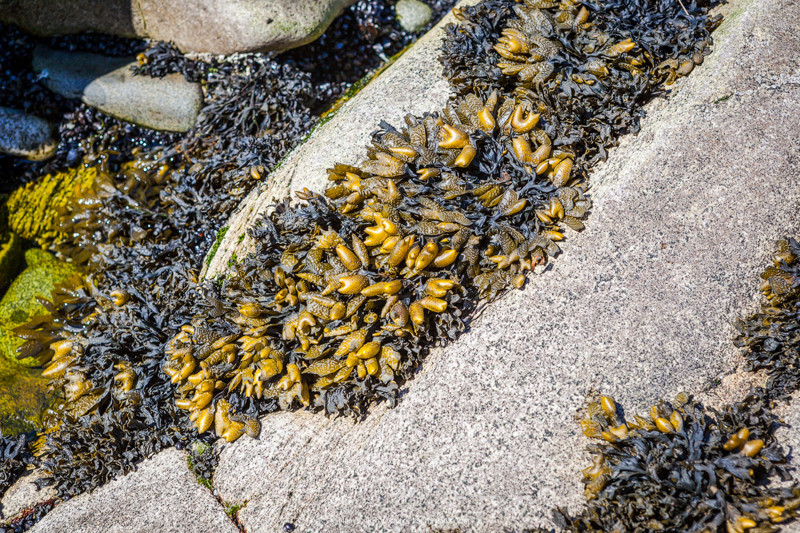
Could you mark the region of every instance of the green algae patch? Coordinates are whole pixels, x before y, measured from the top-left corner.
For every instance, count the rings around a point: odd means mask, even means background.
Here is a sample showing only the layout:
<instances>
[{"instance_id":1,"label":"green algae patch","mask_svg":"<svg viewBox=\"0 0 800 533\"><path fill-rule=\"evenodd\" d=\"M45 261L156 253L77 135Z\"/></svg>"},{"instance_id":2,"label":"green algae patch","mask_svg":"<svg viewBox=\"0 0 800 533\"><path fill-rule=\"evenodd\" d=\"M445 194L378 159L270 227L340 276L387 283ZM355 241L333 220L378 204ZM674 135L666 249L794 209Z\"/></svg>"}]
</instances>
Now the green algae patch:
<instances>
[{"instance_id":1,"label":"green algae patch","mask_svg":"<svg viewBox=\"0 0 800 533\"><path fill-rule=\"evenodd\" d=\"M36 242L42 247L61 238L58 220L74 203L89 195L98 181L100 173L97 167L81 167L53 174L49 174L14 191L7 200L8 220L9 227L23 238Z\"/></svg>"},{"instance_id":2,"label":"green algae patch","mask_svg":"<svg viewBox=\"0 0 800 533\"><path fill-rule=\"evenodd\" d=\"M17 361L15 351L24 341L14 336L11 330L25 323L32 317L45 312L44 306L37 300L37 296L43 298L49 298L53 289L76 270L71 265L57 260L47 252L37 249L31 249L24 253L26 268L14 280L0 302L0 359L13 365L34 366L38 364L34 358Z\"/></svg>"},{"instance_id":3,"label":"green algae patch","mask_svg":"<svg viewBox=\"0 0 800 533\"><path fill-rule=\"evenodd\" d=\"M57 260L50 254L37 248L25 252L24 257L26 268L15 278L0 302L0 426L5 435L26 432L40 427L41 414L49 405L51 398L47 386L48 380L42 377L40 369L30 368L38 364L34 358L17 360L15 349L26 341L15 336L12 330L28 321L32 317L45 312L45 308L36 297L48 298L56 285L75 272L72 266Z\"/></svg>"},{"instance_id":4,"label":"green algae patch","mask_svg":"<svg viewBox=\"0 0 800 533\"><path fill-rule=\"evenodd\" d=\"M217 252L219 247L225 236L229 228L228 226L224 226L219 230L217 234L216 239L204 262L207 267L213 259Z\"/></svg>"},{"instance_id":5,"label":"green algae patch","mask_svg":"<svg viewBox=\"0 0 800 533\"><path fill-rule=\"evenodd\" d=\"M0 425L4 435L15 435L34 430L41 427L41 414L50 405L51 399L47 385L49 380L42 377L39 370L24 367L0 357Z\"/></svg>"}]
</instances>

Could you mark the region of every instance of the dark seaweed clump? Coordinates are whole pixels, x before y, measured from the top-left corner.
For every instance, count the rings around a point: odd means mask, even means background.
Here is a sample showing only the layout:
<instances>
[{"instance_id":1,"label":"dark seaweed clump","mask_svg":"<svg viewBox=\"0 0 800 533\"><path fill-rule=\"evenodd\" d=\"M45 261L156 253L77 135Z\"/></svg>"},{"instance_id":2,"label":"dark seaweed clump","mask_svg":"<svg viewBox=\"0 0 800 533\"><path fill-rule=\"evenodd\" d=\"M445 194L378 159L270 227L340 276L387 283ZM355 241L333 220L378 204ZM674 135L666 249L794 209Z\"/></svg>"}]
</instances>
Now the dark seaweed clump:
<instances>
[{"instance_id":1,"label":"dark seaweed clump","mask_svg":"<svg viewBox=\"0 0 800 533\"><path fill-rule=\"evenodd\" d=\"M682 394L673 402L662 401L652 407L647 416L636 416L629 422L611 398L602 397L598 403L589 404L588 417L581 422L586 435L605 442L588 447L593 459L592 465L583 471L588 506L577 518L559 512L558 520L569 531L673 531L715 532L776 531L778 525L795 517L800 506L800 486L781 483L791 480L786 456L774 437L774 430L782 424L770 410L770 403L760 390L741 401L717 411L706 408Z\"/></svg>"},{"instance_id":2,"label":"dark seaweed clump","mask_svg":"<svg viewBox=\"0 0 800 533\"><path fill-rule=\"evenodd\" d=\"M15 437L0 436L0 473L0 493L4 493L16 480L31 462L33 458L28 447L28 435L20 435Z\"/></svg>"},{"instance_id":3,"label":"dark seaweed clump","mask_svg":"<svg viewBox=\"0 0 800 533\"><path fill-rule=\"evenodd\" d=\"M505 59L516 88L511 95L496 87L473 91L453 99L441 113L407 117L401 129L381 122L364 161L356 165L339 164L327 171L332 184L322 197L307 190L297 194L306 204L281 204L250 233L260 249L231 270L204 312L192 318L167 344L164 371L177 385L176 406L187 411L201 433L212 429L227 441L258 432L256 416L273 410L312 407L331 413L363 414L369 400L394 399L399 387L419 365L430 346L457 338L480 300L490 300L511 287L523 287L527 274L556 254L567 229L580 230L591 203L585 195L587 171L626 128L606 125L628 123L660 82L671 81L657 69L637 68L651 59L647 48L632 41L628 33L610 35L598 29L586 7L578 3L529 1L513 9L518 18L506 21L502 36L488 43ZM607 103L620 102L613 117L603 116ZM639 15L647 22L669 25L663 18ZM700 32L708 43L712 22ZM517 56L536 48L529 60ZM584 111L561 113L566 106Z\"/></svg>"},{"instance_id":4,"label":"dark seaweed clump","mask_svg":"<svg viewBox=\"0 0 800 533\"><path fill-rule=\"evenodd\" d=\"M768 374L766 388L770 396L777 399L786 399L800 387L800 244L792 237L779 242L773 265L767 268L761 275L762 281L761 289L767 299L759 312L743 320L738 320L736 326L739 331L739 336L736 341L737 346L742 347L746 363L746 369L751 371L766 370Z\"/></svg>"},{"instance_id":5,"label":"dark seaweed clump","mask_svg":"<svg viewBox=\"0 0 800 533\"><path fill-rule=\"evenodd\" d=\"M195 441L191 447L187 459L190 468L200 483L210 490L213 490L213 478L214 472L219 462L219 458L214 447L201 441Z\"/></svg>"},{"instance_id":6,"label":"dark seaweed clump","mask_svg":"<svg viewBox=\"0 0 800 533\"><path fill-rule=\"evenodd\" d=\"M218 285L195 286L197 256L210 246L213 232L260 173L264 155L258 138L238 138L239 144L252 143L252 149L215 155L187 169L181 151L218 143L186 144L141 157L135 166L117 169L108 162L94 201L64 220L66 239L55 246L61 253L87 263L94 275L63 288L50 308L51 316L34 322L21 334L29 339L22 352L48 363L45 372L64 396L62 429L48 435L42 457L63 495L100 484L157 449L185 440L190 422L203 434L213 425L216 435L231 441L243 434L258 435L257 416L275 409L313 406L331 413L364 413L369 400L395 400L399 385L416 369L430 345L456 337L466 326L465 319L480 298L492 299L510 286L522 287L528 273L557 252L566 227L579 231L590 204L584 193L589 151L582 136L566 136L553 100L583 98L554 86L543 99L531 87L512 96L493 89L459 97L440 113L408 118L402 130L383 124L360 166L338 165L328 173L333 183L324 197L306 191L302 207L282 205L252 233L261 248ZM253 80L228 71L246 103L264 96L261 77L272 64L258 59ZM247 134L270 125L263 109L242 122L221 122L213 129ZM92 469L78 457L110 457L106 468ZM93 438L89 428L118 429L113 438ZM547 42L572 38L570 28L556 28ZM237 104L222 93L217 115ZM623 60L640 52L626 48L614 53ZM570 8L548 11L549 16L571 15ZM584 59L575 54L566 57L576 69ZM144 65L161 64L145 54Z\"/></svg>"},{"instance_id":7,"label":"dark seaweed clump","mask_svg":"<svg viewBox=\"0 0 800 533\"><path fill-rule=\"evenodd\" d=\"M458 10L462 24L448 26L448 37L444 42L442 60L444 72L459 93L469 92L477 88L502 90L518 94L532 92L549 106L557 118L558 138L567 140L582 137L587 148L586 158L593 162L605 159L607 148L616 144L619 135L638 132L644 103L659 95L678 77L688 75L711 50L711 32L721 22L721 16L709 16L708 10L721 2L693 2L684 7L678 2L667 0L622 0L596 3L592 2L529 0L517 5L499 0L490 0ZM544 9L557 6L558 10L553 16L542 16ZM497 35L502 32L503 36L498 42Z\"/></svg>"}]
</instances>

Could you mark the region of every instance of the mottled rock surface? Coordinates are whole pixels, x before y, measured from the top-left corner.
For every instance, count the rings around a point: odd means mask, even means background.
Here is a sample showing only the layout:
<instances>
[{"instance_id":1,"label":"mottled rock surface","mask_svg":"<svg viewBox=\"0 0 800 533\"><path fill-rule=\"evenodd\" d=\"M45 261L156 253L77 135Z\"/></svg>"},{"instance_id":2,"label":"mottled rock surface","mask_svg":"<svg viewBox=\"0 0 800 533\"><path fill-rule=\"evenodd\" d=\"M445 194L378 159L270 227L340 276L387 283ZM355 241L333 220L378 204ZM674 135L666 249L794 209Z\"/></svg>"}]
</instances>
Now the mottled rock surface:
<instances>
[{"instance_id":1,"label":"mottled rock surface","mask_svg":"<svg viewBox=\"0 0 800 533\"><path fill-rule=\"evenodd\" d=\"M0 107L0 152L32 160L41 160L49 158L55 151L57 145L52 136L52 127L48 122L38 117L10 108Z\"/></svg>"},{"instance_id":2,"label":"mottled rock surface","mask_svg":"<svg viewBox=\"0 0 800 533\"><path fill-rule=\"evenodd\" d=\"M185 453L171 449L143 462L136 471L113 481L89 494L83 494L59 505L29 531L36 533L44 533L66 531L73 533L212 533L238 533L238 530L226 515L223 508L209 491L197 483L187 465Z\"/></svg>"},{"instance_id":3,"label":"mottled rock surface","mask_svg":"<svg viewBox=\"0 0 800 533\"><path fill-rule=\"evenodd\" d=\"M139 37L174 42L182 51L207 52L218 54L288 49L308 43L320 36L336 16L356 0L238 0L228 1L204 0L108 0L0 0L0 21L14 23L37 35L48 36L91 31L129 37Z\"/></svg>"},{"instance_id":4,"label":"mottled rock surface","mask_svg":"<svg viewBox=\"0 0 800 533\"><path fill-rule=\"evenodd\" d=\"M199 83L189 83L181 74L175 73L159 78L152 78L148 76L134 76L130 69L133 64L129 58L113 58L91 53L64 52L38 46L34 55L33 67L43 78L48 88L68 98L79 98L87 104L115 117L153 129L171 131L187 131L194 125L203 102L202 90Z\"/></svg>"},{"instance_id":5,"label":"mottled rock surface","mask_svg":"<svg viewBox=\"0 0 800 533\"><path fill-rule=\"evenodd\" d=\"M571 234L553 268L531 280L526 288L492 304L460 340L431 354L395 409L377 407L360 423L305 413L284 413L264 418L260 440L241 439L223 451L214 482L224 500L250 500L238 516L249 532L275 531L287 520L309 531L425 531L429 529L503 530L548 523L552 506L564 504L575 511L583 500L580 469L588 465L576 416L590 390L611 394L632 412L644 411L658 397L673 397L678 391L699 392L713 379L731 374L742 363L733 345L733 318L757 310L759 273L769 261L776 238L800 233L800 189L797 185L800 85L796 61L800 44L782 37L793 33L800 6L788 0L769 3L737 0L724 7L726 20L715 36L717 50L664 100L653 103L639 135L626 138L592 177L594 208L583 234ZM231 222L231 243L275 197L302 186L320 190L326 181L323 169L335 160L350 163L363 156L363 144L381 116L398 125L404 112L421 111L401 98L424 87L440 88L423 59L410 55L404 65L409 85L400 77L380 77L301 147L257 194L252 195Z\"/></svg>"}]
</instances>

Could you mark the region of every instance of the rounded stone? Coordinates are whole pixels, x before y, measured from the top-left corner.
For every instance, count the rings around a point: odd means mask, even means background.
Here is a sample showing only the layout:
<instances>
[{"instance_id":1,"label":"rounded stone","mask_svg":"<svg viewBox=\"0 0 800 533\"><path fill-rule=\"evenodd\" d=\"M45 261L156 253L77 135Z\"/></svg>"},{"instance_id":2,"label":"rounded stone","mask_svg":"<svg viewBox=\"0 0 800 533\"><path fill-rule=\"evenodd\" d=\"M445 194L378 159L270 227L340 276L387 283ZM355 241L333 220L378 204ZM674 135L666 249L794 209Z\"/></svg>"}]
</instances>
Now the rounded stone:
<instances>
[{"instance_id":1,"label":"rounded stone","mask_svg":"<svg viewBox=\"0 0 800 533\"><path fill-rule=\"evenodd\" d=\"M68 98L80 98L87 104L117 118L153 129L180 132L187 131L193 127L203 102L201 84L188 82L181 74L175 73L159 78L152 78L148 76L134 76L131 70L133 64L130 58L111 58L97 54L66 52L39 47L34 52L33 66L48 88Z\"/></svg>"},{"instance_id":2,"label":"rounded stone","mask_svg":"<svg viewBox=\"0 0 800 533\"><path fill-rule=\"evenodd\" d=\"M426 4L418 0L399 0L395 7L397 19L404 30L411 32L417 32L423 29L430 21L432 17L432 9Z\"/></svg>"},{"instance_id":3,"label":"rounded stone","mask_svg":"<svg viewBox=\"0 0 800 533\"><path fill-rule=\"evenodd\" d=\"M47 121L24 112L0 106L0 152L32 160L43 160L52 156L56 149L57 144L53 138L51 125Z\"/></svg>"}]
</instances>

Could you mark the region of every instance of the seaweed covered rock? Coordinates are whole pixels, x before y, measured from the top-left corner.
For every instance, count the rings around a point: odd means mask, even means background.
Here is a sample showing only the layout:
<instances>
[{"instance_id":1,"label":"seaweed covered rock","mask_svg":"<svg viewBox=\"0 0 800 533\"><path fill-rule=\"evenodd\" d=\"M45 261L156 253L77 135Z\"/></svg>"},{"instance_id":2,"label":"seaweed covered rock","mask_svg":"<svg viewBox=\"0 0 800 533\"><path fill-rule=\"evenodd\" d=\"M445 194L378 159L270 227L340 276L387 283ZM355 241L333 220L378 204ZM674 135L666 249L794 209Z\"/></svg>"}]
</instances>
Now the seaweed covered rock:
<instances>
[{"instance_id":1,"label":"seaweed covered rock","mask_svg":"<svg viewBox=\"0 0 800 533\"><path fill-rule=\"evenodd\" d=\"M438 111L379 125L363 161L329 167L327 198L302 190L300 206L278 205L249 234L259 247L252 257L230 263L230 277L186 294L186 305L167 295L168 314L143 296L141 280L106 295L92 289L91 279L55 299L53 321L90 338L53 345L54 356L47 370L71 397L66 414L87 414L48 438L45 462L63 491L71 495L125 470L127 464L187 436L161 431L165 426L213 431L227 440L258 433L257 415L279 408L314 407L363 415L370 399L395 399L399 387L436 340L451 340L460 335L466 310L482 296L490 298L526 281L525 273L555 252L564 226L580 229L589 204L580 182L622 131L603 122L635 126L642 102L653 95L651 80L671 81L651 68L636 70L648 43L630 45L627 38L610 40L618 69L572 80L567 67L582 69L587 42L555 61L559 54L531 54L536 74L521 78L523 91L513 97L471 89ZM553 500L524 490L531 476L538 491L551 490L559 471L547 464L575 443L566 430L576 390L602 379L637 399L648 398L674 376L687 380L711 374L720 363L699 333L721 338L718 319L699 325L676 319L684 309L709 309L708 301L730 297L731 264L751 268L756 243L739 250L718 226L759 191L790 196L766 171L761 182L724 181L713 169L703 169L706 179L697 187L681 166L698 155L673 139L665 153L685 149L666 175L622 172L595 188L600 226L566 242L576 259L528 280L536 295L514 293L485 309L484 319L424 367L397 410L371 417L354 429L345 421L325 422L299 414L263 418L269 429L227 450L241 457L219 481L240 486L251 503L239 516L254 528L273 528L280 516L263 517L272 481L293 487L286 508L319 529L353 520L352 508L366 509L359 517L388 527L447 527L441 516L456 516L488 529L499 522L478 490L483 488L513 508L513 498ZM582 38L590 29L576 2L529 2L518 16L536 17L537 8L563 25L545 36L507 24L498 27L525 32L524 44L506 41L506 48ZM660 257L629 242L654 241L675 226L654 204L665 203L690 227L699 226L694 200L718 196L721 189L730 196L706 217L717 240L710 243L691 231ZM592 88L576 96L576 87L584 84L625 102L608 117L565 113L577 100L596 112L601 101ZM144 274L148 297L181 279L179 266L158 267ZM706 357L690 357L675 348L663 358L663 338L674 339L676 329ZM714 24L693 4L687 15L702 34ZM629 334L634 331L656 332L657 357L640 338ZM760 213L749 213L748 231L759 234L767 223ZM666 51L680 53L673 45L684 23L667 28ZM44 321L30 327L30 339L46 338L51 326ZM769 201L770 217L783 224L789 210ZM74 311L81 307L98 310L89 328ZM666 20L682 19L684 10L671 1ZM634 103L625 89L639 81L644 91ZM654 294L668 278L673 295ZM702 274L711 267L724 272L710 279ZM609 189L628 193L618 203ZM575 139L569 132L583 128L588 134ZM635 360L637 381L625 380L630 373ZM697 373L675 373L689 363ZM299 449L304 460L285 461Z\"/></svg>"},{"instance_id":2,"label":"seaweed covered rock","mask_svg":"<svg viewBox=\"0 0 800 533\"><path fill-rule=\"evenodd\" d=\"M736 341L738 346L742 347L747 371L765 370L769 376L766 385L768 393L775 398L787 399L800 388L800 244L793 238L778 241L777 251L773 259L774 264L761 273L762 282L761 289L767 300L759 312L743 320L737 320L736 324L739 334Z\"/></svg>"},{"instance_id":3,"label":"seaweed covered rock","mask_svg":"<svg viewBox=\"0 0 800 533\"><path fill-rule=\"evenodd\" d=\"M792 482L787 457L774 432L783 423L770 409L770 403L759 390L742 401L718 411L705 408L683 392L672 402L662 401L652 406L646 415L625 416L611 397L603 397L587 406L587 416L581 422L585 436L606 442L590 446L593 462L583 472L588 508L576 517L563 516L568 531L725 531L737 533L748 531L775 531L778 525L796 518L800 504L800 485Z\"/></svg>"},{"instance_id":4,"label":"seaweed covered rock","mask_svg":"<svg viewBox=\"0 0 800 533\"><path fill-rule=\"evenodd\" d=\"M724 24L713 53L675 91L670 101L649 107L638 137L626 139L590 180L593 208L585 230L564 243L564 254L546 274L529 279L525 292L513 292L487 308L469 332L443 350L434 350L395 410L378 409L356 426L345 420L321 420L307 413L264 416L260 440L242 439L222 451L214 485L227 500L250 499L238 518L255 531L276 529L291 515L294 523L313 530L340 523L353 527L513 529L521 523L545 523L555 502L574 508L583 501L579 484L583 443L572 417L587 391L601 386L638 410L678 390L700 390L708 380L733 367L737 356L730 344L732 319L752 300L753 284L778 227L797 228L797 187L779 177L790 173L791 134L781 125L797 112L797 88L789 83L780 86L778 107L766 86L748 93L764 76L790 73L795 48L775 54L779 35L790 27L780 14L787 4L764 13L762 4L743 2L727 7L736 13ZM766 117L736 139L729 137L742 113ZM280 513L268 501L276 486L293 494ZM774 37L752 49L751 32ZM292 170L297 177L311 174L312 164ZM302 465L284 461L301 450ZM761 166L755 183L749 165ZM363 510L358 518L345 511L355 507Z\"/></svg>"},{"instance_id":5,"label":"seaweed covered rock","mask_svg":"<svg viewBox=\"0 0 800 533\"><path fill-rule=\"evenodd\" d=\"M34 248L25 252L26 267L13 281L0 302L0 426L7 435L32 430L41 426L43 412L53 398L48 387L48 379L37 369L25 368L39 366L39 360L27 357L17 351L26 341L17 337L13 331L31 318L45 312L45 308L38 299L50 297L51 290L75 271L70 265L55 260L49 253Z\"/></svg>"},{"instance_id":6,"label":"seaweed covered rock","mask_svg":"<svg viewBox=\"0 0 800 533\"><path fill-rule=\"evenodd\" d=\"M34 1L2 0L0 4L0 21L17 25L37 35L49 36L92 31L128 37L139 37L173 42L185 51L225 54L231 53L289 49L312 41L321 35L336 16L355 0L287 0L220 2L209 0L146 0L137 2L133 8L128 0L113 0L101 4L91 1L38 0Z\"/></svg>"},{"instance_id":7,"label":"seaweed covered rock","mask_svg":"<svg viewBox=\"0 0 800 533\"><path fill-rule=\"evenodd\" d=\"M404 116L409 113L419 115L444 106L451 92L448 81L440 75L439 49L445 26L456 19L449 14L435 27L422 37L387 69L358 92L357 97L347 102L334 114L328 115L299 148L289 153L273 173L243 199L227 224L229 229L214 254L209 256L204 276L214 278L225 270L232 255L243 257L255 249L256 244L246 231L269 205L304 188L320 192L328 185L326 170L341 161L354 161L363 156L363 146L369 144L372 133L380 120L397 125L402 124ZM475 3L471 0L460 5Z\"/></svg>"}]
</instances>

